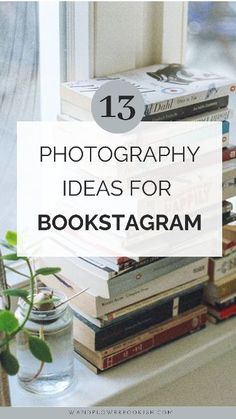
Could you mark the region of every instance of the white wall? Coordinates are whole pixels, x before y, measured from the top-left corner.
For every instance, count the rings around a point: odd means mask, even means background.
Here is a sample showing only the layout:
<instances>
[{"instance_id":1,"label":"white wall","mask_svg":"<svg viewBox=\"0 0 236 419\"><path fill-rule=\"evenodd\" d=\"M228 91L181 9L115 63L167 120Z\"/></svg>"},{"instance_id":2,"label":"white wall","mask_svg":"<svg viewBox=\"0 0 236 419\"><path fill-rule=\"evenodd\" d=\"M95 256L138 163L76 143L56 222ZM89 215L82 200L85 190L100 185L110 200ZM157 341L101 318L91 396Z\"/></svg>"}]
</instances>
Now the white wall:
<instances>
[{"instance_id":1,"label":"white wall","mask_svg":"<svg viewBox=\"0 0 236 419\"><path fill-rule=\"evenodd\" d=\"M186 3L182 2L94 2L94 63L93 72L95 76L101 76L107 74L126 70L151 64L165 62L183 62L187 27L186 23L187 9Z\"/></svg>"}]
</instances>

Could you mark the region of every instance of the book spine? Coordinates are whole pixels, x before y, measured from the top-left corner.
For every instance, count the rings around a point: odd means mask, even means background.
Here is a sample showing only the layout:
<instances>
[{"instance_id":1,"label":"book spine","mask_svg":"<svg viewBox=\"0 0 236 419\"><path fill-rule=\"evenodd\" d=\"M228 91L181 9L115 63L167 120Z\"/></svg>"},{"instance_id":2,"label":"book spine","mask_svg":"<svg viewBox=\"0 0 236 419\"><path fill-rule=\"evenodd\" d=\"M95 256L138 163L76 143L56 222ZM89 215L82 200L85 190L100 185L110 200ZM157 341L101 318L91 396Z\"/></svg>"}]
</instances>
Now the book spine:
<instances>
[{"instance_id":1,"label":"book spine","mask_svg":"<svg viewBox=\"0 0 236 419\"><path fill-rule=\"evenodd\" d=\"M223 171L222 175L223 181L224 183L228 181L230 185L235 178L236 180L236 166L234 167L229 167L228 165L229 163L232 164L232 161L227 161L223 163Z\"/></svg>"},{"instance_id":2,"label":"book spine","mask_svg":"<svg viewBox=\"0 0 236 419\"><path fill-rule=\"evenodd\" d=\"M232 114L232 110L227 108L226 109L222 109L210 112L205 112L207 113L197 115L192 117L184 118L184 121L222 121L226 120L230 118ZM228 129L227 133L229 131Z\"/></svg>"},{"instance_id":3,"label":"book spine","mask_svg":"<svg viewBox=\"0 0 236 419\"><path fill-rule=\"evenodd\" d=\"M236 313L236 304L233 304L228 307L220 310L215 309L214 307L208 306L208 312L212 315L216 317L217 319L221 320L225 320L235 315Z\"/></svg>"},{"instance_id":4,"label":"book spine","mask_svg":"<svg viewBox=\"0 0 236 419\"><path fill-rule=\"evenodd\" d=\"M109 326L96 332L95 333L95 351L114 344L120 340L138 333L151 326L159 324L172 318L180 314L190 310L202 304L203 296L203 287L190 293L186 293L182 295L173 298L156 306L148 311L143 311L139 314L127 319L119 324Z\"/></svg>"},{"instance_id":5,"label":"book spine","mask_svg":"<svg viewBox=\"0 0 236 419\"><path fill-rule=\"evenodd\" d=\"M163 292L147 299L142 300L138 302L115 311L108 313L100 317L101 322L105 325L109 322L111 322L115 320L119 320L125 318L130 315L139 310L146 309L151 306L155 304L159 301L163 301L168 298L172 297L173 295L177 295L182 293L188 289L192 290L194 288L203 285L208 280L208 276L206 276L186 284L181 285L179 286Z\"/></svg>"},{"instance_id":6,"label":"book spine","mask_svg":"<svg viewBox=\"0 0 236 419\"><path fill-rule=\"evenodd\" d=\"M223 161L232 160L230 159L235 159L236 157L236 146L235 146L228 148L224 149L222 153L222 157Z\"/></svg>"},{"instance_id":7,"label":"book spine","mask_svg":"<svg viewBox=\"0 0 236 419\"><path fill-rule=\"evenodd\" d=\"M232 253L236 251L236 243L234 242L230 242L230 245L224 246L224 242L223 245L223 257L226 256L227 256Z\"/></svg>"},{"instance_id":8,"label":"book spine","mask_svg":"<svg viewBox=\"0 0 236 419\"><path fill-rule=\"evenodd\" d=\"M114 298L108 299L99 298L97 301L97 311L98 309L97 317L101 316L112 311L114 311L143 299L148 298L154 295L168 290L175 287L186 284L186 283L202 277L207 275L208 265L208 260L209 259L205 258L198 261L185 266L176 270L174 276L172 272L166 275L164 275L133 289L126 293L121 294Z\"/></svg>"},{"instance_id":9,"label":"book spine","mask_svg":"<svg viewBox=\"0 0 236 419\"><path fill-rule=\"evenodd\" d=\"M192 262L198 261L196 257L191 259L187 258L176 258L163 258L150 264L144 266L139 269L135 269L114 278L109 281L109 289L111 297L121 294L134 288L142 285L154 279L168 274L175 271L175 270Z\"/></svg>"},{"instance_id":10,"label":"book spine","mask_svg":"<svg viewBox=\"0 0 236 419\"><path fill-rule=\"evenodd\" d=\"M205 299L206 301L210 301L212 299L218 299L230 296L230 294L232 294L236 292L236 278L234 278L234 279L226 283L219 286L216 285L212 283L207 286L205 292Z\"/></svg>"},{"instance_id":11,"label":"book spine","mask_svg":"<svg viewBox=\"0 0 236 419\"><path fill-rule=\"evenodd\" d=\"M101 358L102 357L108 356L123 350L128 349L129 347L142 342L159 333L162 331L164 331L176 326L190 319L192 319L199 315L207 312L206 306L200 304L200 306L186 313L180 315L159 325L153 326L136 335L121 341L114 345L103 349L103 350L97 352Z\"/></svg>"},{"instance_id":12,"label":"book spine","mask_svg":"<svg viewBox=\"0 0 236 419\"><path fill-rule=\"evenodd\" d=\"M224 200L235 196L236 194L236 181L234 184L234 179L231 184L226 182L223 183L223 193L222 197Z\"/></svg>"},{"instance_id":13,"label":"book spine","mask_svg":"<svg viewBox=\"0 0 236 419\"><path fill-rule=\"evenodd\" d=\"M224 233L223 232L222 248L223 252L223 256L227 256L235 252L236 248L236 242L232 240L230 240L224 237Z\"/></svg>"},{"instance_id":14,"label":"book spine","mask_svg":"<svg viewBox=\"0 0 236 419\"><path fill-rule=\"evenodd\" d=\"M105 356L102 361L101 369L104 370L112 367L121 363L125 361L148 351L152 349L160 346L168 342L170 342L182 336L197 330L204 326L206 321L206 310L205 313L196 316L186 321L166 330L162 330L143 342L138 343L131 346L129 348L108 356Z\"/></svg>"},{"instance_id":15,"label":"book spine","mask_svg":"<svg viewBox=\"0 0 236 419\"><path fill-rule=\"evenodd\" d=\"M222 125L222 133L225 134L229 133L230 129L230 122L226 120L223 120ZM226 117L225 119L227 119Z\"/></svg>"},{"instance_id":16,"label":"book spine","mask_svg":"<svg viewBox=\"0 0 236 419\"><path fill-rule=\"evenodd\" d=\"M181 95L181 97L175 97L172 99L168 99L164 101L152 103L153 104L146 105L145 110L145 115L150 115L160 113L167 110L180 108L206 101L208 97L207 91L201 91L194 94L190 93L192 94ZM219 86L216 93L214 95L213 100L224 96L228 96L231 92L235 91L235 84L226 84L228 85ZM223 107L227 107L228 103L227 104Z\"/></svg>"},{"instance_id":17,"label":"book spine","mask_svg":"<svg viewBox=\"0 0 236 419\"><path fill-rule=\"evenodd\" d=\"M214 259L210 258L209 261L209 279L214 282L218 281L219 280L225 276L227 276L235 272L236 272L236 252L234 252L229 255L225 257Z\"/></svg>"},{"instance_id":18,"label":"book spine","mask_svg":"<svg viewBox=\"0 0 236 419\"><path fill-rule=\"evenodd\" d=\"M103 258L93 257L95 258L85 257L79 257L78 260L79 264L90 272L90 271L96 274L100 277L107 278L105 279L116 277L119 275L129 274L130 271L138 269L142 269L143 266L147 266L151 263L164 258L152 257L146 257L139 261L136 261L132 259L127 259L124 263L117 265L107 262Z\"/></svg>"},{"instance_id":19,"label":"book spine","mask_svg":"<svg viewBox=\"0 0 236 419\"><path fill-rule=\"evenodd\" d=\"M218 288L217 293L218 298L226 297L227 296L235 292L236 292L236 279L231 282L225 284Z\"/></svg>"},{"instance_id":20,"label":"book spine","mask_svg":"<svg viewBox=\"0 0 236 419\"><path fill-rule=\"evenodd\" d=\"M223 148L228 146L229 144L229 133L224 133L222 136L222 146Z\"/></svg>"},{"instance_id":21,"label":"book spine","mask_svg":"<svg viewBox=\"0 0 236 419\"><path fill-rule=\"evenodd\" d=\"M204 101L186 106L175 108L173 105L171 110L167 110L163 112L152 112L148 115L144 116L143 121L168 121L182 119L202 113L208 111L213 111L218 109L227 107L229 99L228 95L223 97L220 97L205 101Z\"/></svg>"},{"instance_id":22,"label":"book spine","mask_svg":"<svg viewBox=\"0 0 236 419\"><path fill-rule=\"evenodd\" d=\"M100 267L87 261L82 258L75 259L71 258L71 266L67 268L67 276L76 284L80 285L80 281L78 281L78 277L84 276L86 279L87 286L94 290L103 297L107 298L111 298L129 291L148 282L153 280L158 277L166 275L183 266L201 259L202 258L180 258L175 257L171 258L163 258L151 262L137 268L132 268L125 272L115 276L109 277L113 274L106 270L104 270ZM74 260L74 267L72 264Z\"/></svg>"}]
</instances>

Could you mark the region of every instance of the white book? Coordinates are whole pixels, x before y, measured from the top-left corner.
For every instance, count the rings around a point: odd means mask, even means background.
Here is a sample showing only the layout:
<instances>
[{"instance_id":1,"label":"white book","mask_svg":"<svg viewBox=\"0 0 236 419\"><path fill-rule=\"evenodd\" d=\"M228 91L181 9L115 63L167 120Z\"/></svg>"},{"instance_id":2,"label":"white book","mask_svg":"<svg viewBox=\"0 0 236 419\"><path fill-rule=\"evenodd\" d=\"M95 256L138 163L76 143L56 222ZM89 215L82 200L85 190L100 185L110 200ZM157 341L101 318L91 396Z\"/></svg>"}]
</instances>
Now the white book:
<instances>
[{"instance_id":1,"label":"white book","mask_svg":"<svg viewBox=\"0 0 236 419\"><path fill-rule=\"evenodd\" d=\"M61 111L63 115L67 115L77 121L93 121L94 119L92 114L90 110L87 110L77 106L72 103L69 102L64 100L61 100Z\"/></svg>"},{"instance_id":2,"label":"white book","mask_svg":"<svg viewBox=\"0 0 236 419\"><path fill-rule=\"evenodd\" d=\"M151 115L165 113L172 110L222 97L227 96L236 89L235 81L221 75L189 69L179 64L157 64L151 66L126 72L120 73L105 77L85 80L67 82L61 84L61 99L87 111L91 111L91 103L94 93L103 85L107 82L113 80L123 80L129 82L138 88L143 96L145 107L144 115Z\"/></svg>"},{"instance_id":3,"label":"white book","mask_svg":"<svg viewBox=\"0 0 236 419\"><path fill-rule=\"evenodd\" d=\"M73 305L77 306L83 312L95 317L100 317L110 312L135 303L138 301L145 299L157 294L187 283L207 275L208 269L208 258L203 258L195 262L191 263L176 270L146 283L141 286L132 289L113 298L107 299L99 296L91 289L88 290L83 294L73 300ZM81 288L75 286L69 277L63 277L60 273L57 280L54 276L42 277L43 282L48 286L63 292L69 297L80 291ZM52 266L60 266L60 260L65 258L57 259L57 265L52 261ZM44 262L46 266L51 266L48 258ZM41 259L41 266L43 261Z\"/></svg>"},{"instance_id":4,"label":"white book","mask_svg":"<svg viewBox=\"0 0 236 419\"><path fill-rule=\"evenodd\" d=\"M210 258L209 261L209 276L210 280L216 282L223 278L236 272L236 252L232 252L232 253L228 255L221 258Z\"/></svg>"},{"instance_id":5,"label":"white book","mask_svg":"<svg viewBox=\"0 0 236 419\"><path fill-rule=\"evenodd\" d=\"M146 265L140 267L136 269L132 269L122 274L114 276L112 271L107 267L100 268L94 264L94 265L87 262L81 258L71 257L66 258L50 258L50 264L61 267L61 272L64 277L69 279L73 287L84 288L88 288L98 295L104 298L114 298L137 287L145 284L168 274L175 274L176 270L181 267L191 265L195 263L199 268L206 264L202 258L180 258L176 257L168 258L163 258Z\"/></svg>"}]
</instances>

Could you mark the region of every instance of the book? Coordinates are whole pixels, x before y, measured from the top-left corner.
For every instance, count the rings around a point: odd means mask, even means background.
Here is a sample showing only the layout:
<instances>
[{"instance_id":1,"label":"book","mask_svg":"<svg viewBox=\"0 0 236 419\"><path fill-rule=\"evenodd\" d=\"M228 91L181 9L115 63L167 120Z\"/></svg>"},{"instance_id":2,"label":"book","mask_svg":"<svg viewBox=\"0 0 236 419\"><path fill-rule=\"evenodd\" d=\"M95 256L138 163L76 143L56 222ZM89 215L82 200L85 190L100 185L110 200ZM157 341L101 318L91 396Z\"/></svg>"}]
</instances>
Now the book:
<instances>
[{"instance_id":1,"label":"book","mask_svg":"<svg viewBox=\"0 0 236 419\"><path fill-rule=\"evenodd\" d=\"M76 257L69 257L60 259L61 274L66 278L68 278L74 289L84 288L88 288L98 295L104 298L112 298L165 275L171 275L171 273L177 269L186 265L191 265L195 263L199 266L205 265L205 259L201 258L163 258L144 265L137 269L132 268L123 274L117 275L117 273L106 267L99 266L94 263L88 262L82 258ZM57 266L58 261L57 258L50 258L49 262L51 266Z\"/></svg>"},{"instance_id":2,"label":"book","mask_svg":"<svg viewBox=\"0 0 236 419\"><path fill-rule=\"evenodd\" d=\"M213 299L227 298L236 292L236 275L234 272L233 274L226 276L218 281L217 283L209 282L204 291L204 297L205 301L209 301Z\"/></svg>"},{"instance_id":3,"label":"book","mask_svg":"<svg viewBox=\"0 0 236 419\"><path fill-rule=\"evenodd\" d=\"M236 252L232 252L232 253L224 257L220 258L209 258L209 270L208 272L210 281L216 282L224 277L236 272Z\"/></svg>"},{"instance_id":4,"label":"book","mask_svg":"<svg viewBox=\"0 0 236 419\"><path fill-rule=\"evenodd\" d=\"M233 208L233 204L229 201L225 200L222 203L222 218L223 224L225 220L226 222L228 218L231 218L229 217L233 214L232 212Z\"/></svg>"},{"instance_id":5,"label":"book","mask_svg":"<svg viewBox=\"0 0 236 419\"><path fill-rule=\"evenodd\" d=\"M236 293L234 293L229 296L217 299L209 299L207 303L208 303L219 310L225 309L226 308L236 303Z\"/></svg>"},{"instance_id":6,"label":"book","mask_svg":"<svg viewBox=\"0 0 236 419\"><path fill-rule=\"evenodd\" d=\"M236 315L236 303L234 303L225 308L219 309L211 305L206 306L208 310L209 320L212 321L212 319L214 323L218 321L222 321L232 317ZM216 321L213 320L215 319Z\"/></svg>"},{"instance_id":7,"label":"book","mask_svg":"<svg viewBox=\"0 0 236 419\"><path fill-rule=\"evenodd\" d=\"M217 110L221 108L225 108L228 104L229 99L228 95L223 97L221 97L185 106L174 109L168 110L161 112L147 115L143 117L142 121L172 121L181 120L189 116L197 115L207 111L212 111Z\"/></svg>"},{"instance_id":8,"label":"book","mask_svg":"<svg viewBox=\"0 0 236 419\"><path fill-rule=\"evenodd\" d=\"M223 252L222 250L223 256L226 256L230 254L235 251L236 251L236 241L231 240L226 238L227 237L223 237L222 240L222 244Z\"/></svg>"},{"instance_id":9,"label":"book","mask_svg":"<svg viewBox=\"0 0 236 419\"><path fill-rule=\"evenodd\" d=\"M216 297L210 294L207 295L207 298L205 294L204 295L204 303L206 304L210 304L215 307L221 309L227 307L232 304L235 303L236 303L236 292L235 292L223 297Z\"/></svg>"},{"instance_id":10,"label":"book","mask_svg":"<svg viewBox=\"0 0 236 419\"><path fill-rule=\"evenodd\" d=\"M229 146L230 136L229 138L229 133L226 133L222 135L222 147L224 148Z\"/></svg>"},{"instance_id":11,"label":"book","mask_svg":"<svg viewBox=\"0 0 236 419\"><path fill-rule=\"evenodd\" d=\"M222 208L223 214L227 214L231 212L233 208L233 204L229 201L225 200L222 203Z\"/></svg>"},{"instance_id":12,"label":"book","mask_svg":"<svg viewBox=\"0 0 236 419\"><path fill-rule=\"evenodd\" d=\"M183 121L222 121L222 133L225 134L229 132L229 124L228 120L233 117L233 110L229 108L221 108L213 111L209 111L189 117L184 118Z\"/></svg>"},{"instance_id":13,"label":"book","mask_svg":"<svg viewBox=\"0 0 236 419\"><path fill-rule=\"evenodd\" d=\"M227 147L229 144L229 123L227 119L232 117L233 111L227 108L221 108L223 109L218 109L214 111L205 112L200 114L195 115L191 117L184 118L183 121L222 121L222 147ZM57 116L58 121L68 121L72 122L81 121L86 121L93 120L93 117L90 111L86 111L67 102L62 100L61 103L62 113Z\"/></svg>"},{"instance_id":14,"label":"book","mask_svg":"<svg viewBox=\"0 0 236 419\"><path fill-rule=\"evenodd\" d=\"M226 200L235 196L236 194L236 178L233 178L228 180L224 182L223 181L222 187L223 191L222 192L222 196L223 200Z\"/></svg>"},{"instance_id":15,"label":"book","mask_svg":"<svg viewBox=\"0 0 236 419\"><path fill-rule=\"evenodd\" d=\"M65 116L71 118L75 121L94 121L94 119L91 110L84 109L74 104L69 102L66 100L61 100L61 111L63 116L63 120L64 120ZM61 114L59 117L61 118Z\"/></svg>"},{"instance_id":16,"label":"book","mask_svg":"<svg viewBox=\"0 0 236 419\"><path fill-rule=\"evenodd\" d=\"M222 121L222 133L224 134L229 133L230 129L230 123L227 119L229 118L224 118L226 119Z\"/></svg>"},{"instance_id":17,"label":"book","mask_svg":"<svg viewBox=\"0 0 236 419\"><path fill-rule=\"evenodd\" d=\"M99 351L92 351L76 340L74 341L75 351L85 358L94 365L101 370L105 370L152 349L174 340L180 337L198 330L205 326L207 314L207 308L202 305L196 308L165 322L160 325L153 326L142 332L124 340L114 345Z\"/></svg>"},{"instance_id":18,"label":"book","mask_svg":"<svg viewBox=\"0 0 236 419\"><path fill-rule=\"evenodd\" d=\"M236 225L232 225L230 226L225 226L223 229L223 237L229 240L236 242Z\"/></svg>"},{"instance_id":19,"label":"book","mask_svg":"<svg viewBox=\"0 0 236 419\"><path fill-rule=\"evenodd\" d=\"M229 95L231 91L234 92L236 87L234 81L226 77L211 73L201 72L187 68L179 64L158 64L150 66L104 77L82 81L74 81L61 84L61 98L66 101L85 110L91 110L91 101L95 92L105 83L112 80L124 80L131 83L137 87L143 96L145 107L144 115L155 114L210 100Z\"/></svg>"},{"instance_id":20,"label":"book","mask_svg":"<svg viewBox=\"0 0 236 419\"><path fill-rule=\"evenodd\" d=\"M223 182L225 182L236 178L236 162L233 160L229 160L224 162L223 163L223 175L222 173Z\"/></svg>"},{"instance_id":21,"label":"book","mask_svg":"<svg viewBox=\"0 0 236 419\"><path fill-rule=\"evenodd\" d=\"M94 119L91 111L82 108L64 100L61 100L61 111L62 113L58 115L58 120L67 121L93 121ZM207 111L203 113L194 115L195 116L184 117L182 121L225 121L233 117L233 110L226 107L225 108L221 108L211 111ZM229 133L229 129L226 131L223 130L223 134ZM226 128L227 123L222 125Z\"/></svg>"},{"instance_id":22,"label":"book","mask_svg":"<svg viewBox=\"0 0 236 419\"><path fill-rule=\"evenodd\" d=\"M223 225L226 225L235 221L236 221L236 213L232 212L227 216L223 217Z\"/></svg>"},{"instance_id":23,"label":"book","mask_svg":"<svg viewBox=\"0 0 236 419\"><path fill-rule=\"evenodd\" d=\"M163 258L158 257L148 257L138 258L141 260L137 261L129 258L127 258L123 262L117 263L111 260L114 258L96 257L83 257L79 258L86 263L86 268L93 272L97 272L98 275L110 278L112 278L121 274L127 273L127 272L132 270L141 268L143 266L148 265Z\"/></svg>"},{"instance_id":24,"label":"book","mask_svg":"<svg viewBox=\"0 0 236 419\"><path fill-rule=\"evenodd\" d=\"M97 375L101 373L102 371L100 370L94 365L85 358L80 354L78 352L74 351L74 355L76 359L77 359L84 365L94 373Z\"/></svg>"},{"instance_id":25,"label":"book","mask_svg":"<svg viewBox=\"0 0 236 419\"><path fill-rule=\"evenodd\" d=\"M188 290L179 295L173 296L156 304L148 309L139 310L137 313L127 317L104 328L99 328L76 311L74 311L74 339L77 340L85 346L93 350L98 350L114 344L120 340L133 335L144 330L153 325L159 324L200 305L203 303L203 284L192 290Z\"/></svg>"},{"instance_id":26,"label":"book","mask_svg":"<svg viewBox=\"0 0 236 419\"><path fill-rule=\"evenodd\" d=\"M143 121L158 121L183 120L196 116L201 115L205 112L210 113L214 112L218 112L222 109L224 109L228 106L229 100L229 96L224 96L222 97L214 98L209 100L200 102L196 104L192 104L174 109L167 110L156 114L148 115L143 117ZM62 114L66 114L74 118L78 121L94 121L93 117L90 111L82 109L69 102L62 100L61 107ZM204 120L212 121L209 116L207 120L201 117L200 121L206 121Z\"/></svg>"},{"instance_id":27,"label":"book","mask_svg":"<svg viewBox=\"0 0 236 419\"><path fill-rule=\"evenodd\" d=\"M204 258L175 270L174 276L172 273L157 278L149 282L117 296L113 298L107 299L101 297L89 290L80 296L73 299L73 305L79 308L84 313L86 313L93 317L100 317L104 315L155 295L162 292L166 291L195 280L207 275L208 267L208 258ZM57 274L57 275L51 275L46 277L42 277L42 280L46 286L57 289L70 297L82 289L78 287L74 288L69 279Z\"/></svg>"},{"instance_id":28,"label":"book","mask_svg":"<svg viewBox=\"0 0 236 419\"><path fill-rule=\"evenodd\" d=\"M236 159L236 146L230 146L230 147L223 149L222 153L222 157L223 161L227 161L232 159Z\"/></svg>"},{"instance_id":29,"label":"book","mask_svg":"<svg viewBox=\"0 0 236 419\"><path fill-rule=\"evenodd\" d=\"M94 324L98 327L102 328L120 321L125 319L142 310L146 310L161 302L170 298L170 297L182 295L184 292L193 290L205 284L208 280L208 276L205 276L198 279L188 282L184 284L160 293L143 300L137 302L106 314L98 318L94 318L83 312L73 305L73 300L71 303L72 310L76 311L82 316Z\"/></svg>"}]
</instances>

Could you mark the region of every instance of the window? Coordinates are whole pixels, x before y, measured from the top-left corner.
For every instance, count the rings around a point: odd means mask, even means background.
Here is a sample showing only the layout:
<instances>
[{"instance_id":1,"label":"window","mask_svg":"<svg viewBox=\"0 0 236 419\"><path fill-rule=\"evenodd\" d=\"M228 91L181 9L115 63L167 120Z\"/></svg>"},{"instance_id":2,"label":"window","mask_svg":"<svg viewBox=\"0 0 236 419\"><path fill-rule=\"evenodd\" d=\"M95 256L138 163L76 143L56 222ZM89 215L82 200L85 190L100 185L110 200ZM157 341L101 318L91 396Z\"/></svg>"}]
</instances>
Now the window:
<instances>
[{"instance_id":1,"label":"window","mask_svg":"<svg viewBox=\"0 0 236 419\"><path fill-rule=\"evenodd\" d=\"M226 74L235 78L236 70L236 2L227 2L209 1L207 2L189 2L188 11L188 44L186 60L188 65L194 65L198 64L198 67L207 69L214 72L218 72Z\"/></svg>"},{"instance_id":2,"label":"window","mask_svg":"<svg viewBox=\"0 0 236 419\"><path fill-rule=\"evenodd\" d=\"M0 236L8 228L16 228L16 221L15 217L16 211L16 120L30 120L39 119L40 115L39 72L39 45L38 22L38 6L36 2L8 2L0 2L0 25L1 29L0 46L0 191L1 195L0 224Z\"/></svg>"},{"instance_id":3,"label":"window","mask_svg":"<svg viewBox=\"0 0 236 419\"><path fill-rule=\"evenodd\" d=\"M188 9L188 37L186 53L186 64L192 67L203 69L228 76L235 80L236 74L236 2L220 2L216 1L200 2L189 2ZM234 117L230 122L231 126L230 131L230 140L231 144L236 144L236 122ZM236 107L236 97L231 97L229 107L235 111Z\"/></svg>"},{"instance_id":4,"label":"window","mask_svg":"<svg viewBox=\"0 0 236 419\"><path fill-rule=\"evenodd\" d=\"M0 238L7 229L16 229L16 122L22 120L55 120L60 110L60 102L59 89L60 81L96 76L143 66L158 62L182 61L184 53L186 6L185 2L99 2L15 2L0 2L0 24L1 28L0 47L0 192L1 196L0 219Z\"/></svg>"}]
</instances>

